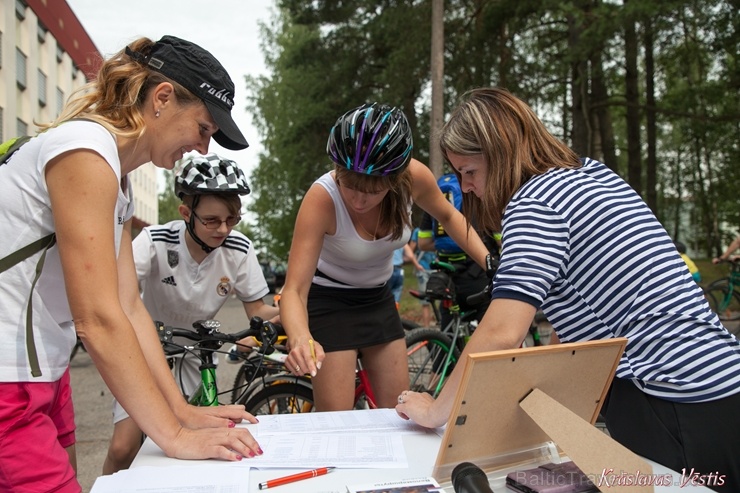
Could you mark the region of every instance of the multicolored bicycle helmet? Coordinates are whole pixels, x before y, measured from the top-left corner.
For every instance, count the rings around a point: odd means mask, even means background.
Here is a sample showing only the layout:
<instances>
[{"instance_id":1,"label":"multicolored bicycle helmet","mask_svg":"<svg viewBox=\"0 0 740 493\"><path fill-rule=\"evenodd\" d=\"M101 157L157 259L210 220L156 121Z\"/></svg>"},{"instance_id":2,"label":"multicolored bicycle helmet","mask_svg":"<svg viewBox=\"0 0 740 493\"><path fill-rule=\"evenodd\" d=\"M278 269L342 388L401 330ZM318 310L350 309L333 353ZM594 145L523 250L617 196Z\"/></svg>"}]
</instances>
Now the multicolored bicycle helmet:
<instances>
[{"instance_id":1,"label":"multicolored bicycle helmet","mask_svg":"<svg viewBox=\"0 0 740 493\"><path fill-rule=\"evenodd\" d=\"M250 193L244 173L234 161L221 157L214 153L210 153L204 156L195 155L185 158L182 163L182 167L175 177L175 193L181 199L185 195L220 194L234 194L245 195Z\"/></svg>"},{"instance_id":2,"label":"multicolored bicycle helmet","mask_svg":"<svg viewBox=\"0 0 740 493\"><path fill-rule=\"evenodd\" d=\"M400 109L377 103L363 105L350 111L340 117L331 129L326 150L331 159L337 164L355 172L371 175L386 175L399 173L404 170L410 161L413 144L412 133L406 116Z\"/></svg>"}]
</instances>

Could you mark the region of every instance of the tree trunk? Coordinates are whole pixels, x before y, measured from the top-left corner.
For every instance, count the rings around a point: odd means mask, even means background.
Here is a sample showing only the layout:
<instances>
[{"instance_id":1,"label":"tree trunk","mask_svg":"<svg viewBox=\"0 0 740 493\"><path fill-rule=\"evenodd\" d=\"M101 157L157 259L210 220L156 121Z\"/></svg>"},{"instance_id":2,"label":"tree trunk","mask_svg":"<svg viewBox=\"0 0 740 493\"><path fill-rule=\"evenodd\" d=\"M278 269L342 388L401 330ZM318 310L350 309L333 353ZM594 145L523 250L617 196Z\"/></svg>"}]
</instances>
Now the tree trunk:
<instances>
[{"instance_id":1,"label":"tree trunk","mask_svg":"<svg viewBox=\"0 0 740 493\"><path fill-rule=\"evenodd\" d=\"M606 165L611 169L616 172L618 168L614 130L611 118L610 108L608 105L609 98L607 89L603 75L603 67L602 52L599 51L593 54L591 62L592 70L592 104L598 124L599 139L601 146L601 158Z\"/></svg>"},{"instance_id":2,"label":"tree trunk","mask_svg":"<svg viewBox=\"0 0 740 493\"><path fill-rule=\"evenodd\" d=\"M444 105L444 0L432 0L432 22L431 45L431 83L432 87L431 106L429 166L436 178L443 174L443 161L441 151L438 144L438 136L443 125Z\"/></svg>"},{"instance_id":3,"label":"tree trunk","mask_svg":"<svg viewBox=\"0 0 740 493\"><path fill-rule=\"evenodd\" d=\"M654 78L655 74L654 55L654 45L653 28L651 20L647 17L644 24L645 33L644 31L646 98L646 129L647 147L646 180L645 198L647 204L657 217L659 213L657 189L657 164L656 141L657 137L656 122L656 103Z\"/></svg>"},{"instance_id":4,"label":"tree trunk","mask_svg":"<svg viewBox=\"0 0 740 493\"><path fill-rule=\"evenodd\" d=\"M627 145L628 169L628 182L637 193L642 195L642 172L640 126L640 112L638 70L638 44L634 16L628 14L625 21L625 57L626 67L625 74ZM624 0L625 8L628 4L628 0Z\"/></svg>"}]
</instances>

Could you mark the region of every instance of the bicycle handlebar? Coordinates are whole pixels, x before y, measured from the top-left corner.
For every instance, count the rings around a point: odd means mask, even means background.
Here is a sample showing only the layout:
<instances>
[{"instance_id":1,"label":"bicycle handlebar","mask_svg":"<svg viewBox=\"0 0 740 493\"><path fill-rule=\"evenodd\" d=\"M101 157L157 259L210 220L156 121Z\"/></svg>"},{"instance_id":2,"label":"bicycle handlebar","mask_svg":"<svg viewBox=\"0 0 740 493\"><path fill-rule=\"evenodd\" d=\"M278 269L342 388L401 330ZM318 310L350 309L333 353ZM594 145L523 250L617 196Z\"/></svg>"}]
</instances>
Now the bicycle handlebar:
<instances>
[{"instance_id":1,"label":"bicycle handlebar","mask_svg":"<svg viewBox=\"0 0 740 493\"><path fill-rule=\"evenodd\" d=\"M264 321L259 317L252 317L249 328L232 334L223 333L219 331L221 324L216 320L201 320L192 324L195 330L166 326L160 322L155 322L159 337L164 347L179 347L171 339L176 336L183 337L198 343L201 349L217 350L225 343L234 343L246 337L255 337L262 343L258 348L254 348L257 352L268 354L273 353L279 330L277 325L268 321ZM171 355L181 351L170 351Z\"/></svg>"}]
</instances>

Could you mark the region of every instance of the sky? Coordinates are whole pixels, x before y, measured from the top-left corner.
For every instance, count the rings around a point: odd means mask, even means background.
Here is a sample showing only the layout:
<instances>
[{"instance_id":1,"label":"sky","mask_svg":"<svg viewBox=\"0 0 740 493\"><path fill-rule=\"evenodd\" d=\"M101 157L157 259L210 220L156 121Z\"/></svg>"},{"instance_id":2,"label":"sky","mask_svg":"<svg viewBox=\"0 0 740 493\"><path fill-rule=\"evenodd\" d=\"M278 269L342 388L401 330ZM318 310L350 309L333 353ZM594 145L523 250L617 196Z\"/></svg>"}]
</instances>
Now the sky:
<instances>
[{"instance_id":1,"label":"sky","mask_svg":"<svg viewBox=\"0 0 740 493\"><path fill-rule=\"evenodd\" d=\"M261 147L258 134L246 109L246 86L243 76L250 75L254 76L266 74L266 70L260 46L259 22L268 23L274 12L274 0L210 0L206 2L199 0L130 0L115 2L96 0L66 0L69 5L103 56L107 58L141 36L156 40L165 35L172 35L194 42L212 53L226 69L235 84L235 104L231 114L250 145L246 150L234 151L223 149L212 140L209 149L237 162L248 176L256 165Z\"/></svg>"}]
</instances>

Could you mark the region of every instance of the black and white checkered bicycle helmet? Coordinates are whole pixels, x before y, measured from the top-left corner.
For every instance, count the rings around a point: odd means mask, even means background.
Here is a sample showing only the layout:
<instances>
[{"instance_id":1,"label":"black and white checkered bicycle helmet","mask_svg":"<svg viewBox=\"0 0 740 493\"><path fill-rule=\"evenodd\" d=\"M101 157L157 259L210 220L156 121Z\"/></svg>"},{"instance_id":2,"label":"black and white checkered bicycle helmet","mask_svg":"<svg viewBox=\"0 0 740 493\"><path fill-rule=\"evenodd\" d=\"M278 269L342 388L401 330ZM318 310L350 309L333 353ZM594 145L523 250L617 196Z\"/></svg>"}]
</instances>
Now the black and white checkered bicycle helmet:
<instances>
[{"instance_id":1,"label":"black and white checkered bicycle helmet","mask_svg":"<svg viewBox=\"0 0 740 493\"><path fill-rule=\"evenodd\" d=\"M359 173L380 176L399 173L404 170L410 161L413 144L412 133L407 118L401 109L382 104L374 103L363 105L347 112L338 119L330 132L326 150L331 159L338 165Z\"/></svg>"},{"instance_id":2,"label":"black and white checkered bicycle helmet","mask_svg":"<svg viewBox=\"0 0 740 493\"><path fill-rule=\"evenodd\" d=\"M181 167L175 178L175 193L181 199L186 195L221 194L234 194L245 195L250 193L245 175L236 162L220 156L214 153L210 153L204 156L200 155L189 156L182 160Z\"/></svg>"}]
</instances>

